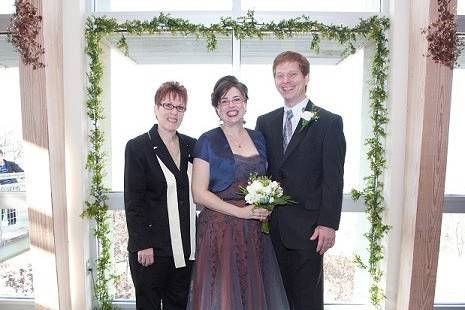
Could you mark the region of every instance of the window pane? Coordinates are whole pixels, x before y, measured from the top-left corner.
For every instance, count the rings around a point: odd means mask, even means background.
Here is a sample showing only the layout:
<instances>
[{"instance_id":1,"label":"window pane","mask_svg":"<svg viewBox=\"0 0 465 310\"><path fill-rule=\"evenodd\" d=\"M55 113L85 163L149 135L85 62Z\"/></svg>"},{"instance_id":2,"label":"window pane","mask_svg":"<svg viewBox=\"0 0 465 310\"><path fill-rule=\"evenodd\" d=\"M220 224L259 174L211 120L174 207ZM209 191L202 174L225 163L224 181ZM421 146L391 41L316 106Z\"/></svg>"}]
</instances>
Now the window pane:
<instances>
[{"instance_id":1,"label":"window pane","mask_svg":"<svg viewBox=\"0 0 465 310\"><path fill-rule=\"evenodd\" d=\"M218 43L218 49L213 52L208 52L205 47L205 41L189 40L185 38L173 38L165 40L152 37L151 42L141 37L144 41L139 50L134 43L134 48L129 48L130 58L123 56L119 51L111 50L111 108L112 170L111 187L113 191L123 191L124 153L125 146L128 140L146 132L152 127L155 121L153 110L155 92L162 82L173 80L181 82L187 89L189 98L184 119L179 131L190 136L197 137L202 133L219 125L219 120L210 102L210 96L214 85L219 77L232 73L232 46L230 38L221 39Z\"/></svg>"},{"instance_id":2,"label":"window pane","mask_svg":"<svg viewBox=\"0 0 465 310\"><path fill-rule=\"evenodd\" d=\"M11 14L15 12L14 2L16 2L13 0L4 0L0 1L0 14Z\"/></svg>"},{"instance_id":3,"label":"window pane","mask_svg":"<svg viewBox=\"0 0 465 310\"><path fill-rule=\"evenodd\" d=\"M0 148L3 153L3 157L0 153L0 286L0 297L33 297L31 257L30 256L27 211L24 193L18 193L25 190L24 181L24 173L16 173L18 166L23 167L22 129L20 91L18 61L15 49L7 41L5 36L0 36L0 70L1 92L1 111L2 117L0 123Z\"/></svg>"},{"instance_id":4,"label":"window pane","mask_svg":"<svg viewBox=\"0 0 465 310\"><path fill-rule=\"evenodd\" d=\"M336 234L336 241L335 246L326 253L324 258L325 282L324 286L325 290L325 304L337 303L348 304L368 304L369 299L368 292L369 279L367 271L360 269L353 264L354 254L359 254L364 260L368 256L367 250L368 244L367 240L363 237L363 233L367 232L370 226L365 214L360 212L343 212L341 218L341 223L340 228Z\"/></svg>"},{"instance_id":5,"label":"window pane","mask_svg":"<svg viewBox=\"0 0 465 310\"><path fill-rule=\"evenodd\" d=\"M324 265L325 271L325 303L367 304L368 298L368 277L367 272L359 269L353 264L354 253L360 254L364 258L367 246L366 239L361 237L364 232L368 230L369 224L364 213L359 213L351 212L342 214L341 222L341 226L338 232L335 247L328 251L325 257ZM112 211L112 222L114 246L114 252L115 272L119 276L119 280L116 285L115 299L124 299L135 300L135 295L127 255L127 229L124 211Z\"/></svg>"},{"instance_id":6,"label":"window pane","mask_svg":"<svg viewBox=\"0 0 465 310\"><path fill-rule=\"evenodd\" d=\"M457 3L457 14L460 15L465 15L465 0L458 0Z\"/></svg>"},{"instance_id":7,"label":"window pane","mask_svg":"<svg viewBox=\"0 0 465 310\"><path fill-rule=\"evenodd\" d=\"M0 36L0 77L2 92L1 114L8 117L2 117L0 124L0 149L4 155L0 154L0 192L10 191L24 191L24 173L18 173L23 164L22 131L21 106L20 96L19 71L16 52L12 45L7 40L6 36Z\"/></svg>"},{"instance_id":8,"label":"window pane","mask_svg":"<svg viewBox=\"0 0 465 310\"><path fill-rule=\"evenodd\" d=\"M360 172L360 161L365 159L360 152L362 143L361 139L362 121L363 57L363 50L349 57L337 65L324 65L322 59L309 59L311 64L310 73L310 81L308 87L307 94L313 103L342 116L344 123L344 132L347 144L345 167L344 192L349 193L352 188L359 186ZM245 55L241 60L241 77L249 89L249 102L246 117L246 127L255 128L256 118L260 115L282 106L283 102L282 98L275 88L272 72L272 60L279 52L268 55L265 51L262 59L254 53L242 50L240 55ZM262 41L265 45L269 43Z\"/></svg>"},{"instance_id":9,"label":"window pane","mask_svg":"<svg viewBox=\"0 0 465 310\"><path fill-rule=\"evenodd\" d=\"M113 246L114 250L113 254L114 260L115 272L119 277L115 289L115 299L131 300L135 300L135 293L130 271L127 248L128 236L125 214L125 211L111 211L112 215L111 217L112 223Z\"/></svg>"},{"instance_id":10,"label":"window pane","mask_svg":"<svg viewBox=\"0 0 465 310\"><path fill-rule=\"evenodd\" d=\"M465 164L464 160L465 156L465 145L463 142L463 134L465 131L465 124L463 121L463 117L465 114L465 93L463 90L463 85L465 85L465 69L455 69L453 75L453 80L451 106L449 130L448 153L446 175L445 194L458 194L465 195L465 183L463 180L463 174L465 171Z\"/></svg>"},{"instance_id":11,"label":"window pane","mask_svg":"<svg viewBox=\"0 0 465 310\"><path fill-rule=\"evenodd\" d=\"M203 10L207 11L218 10L232 10L232 0L204 0L200 1L180 0L158 0L154 1L140 0L133 0L129 1L125 0L95 0L96 4L96 12L107 11L184 11L196 11Z\"/></svg>"},{"instance_id":12,"label":"window pane","mask_svg":"<svg viewBox=\"0 0 465 310\"><path fill-rule=\"evenodd\" d=\"M435 303L458 303L465 304L464 286L463 282L465 278L465 214L453 214L449 213L443 215L438 266L435 299Z\"/></svg>"},{"instance_id":13,"label":"window pane","mask_svg":"<svg viewBox=\"0 0 465 310\"><path fill-rule=\"evenodd\" d=\"M14 217L9 214L14 209L2 209L2 220L0 224L0 297L33 297L32 272L31 259L29 247L28 222L26 209L18 209L14 210Z\"/></svg>"},{"instance_id":14,"label":"window pane","mask_svg":"<svg viewBox=\"0 0 465 310\"><path fill-rule=\"evenodd\" d=\"M249 10L280 11L324 11L359 12L380 12L380 0L353 0L349 1L345 0L313 0L315 1L301 0L283 1L277 0L242 0L243 10Z\"/></svg>"}]
</instances>

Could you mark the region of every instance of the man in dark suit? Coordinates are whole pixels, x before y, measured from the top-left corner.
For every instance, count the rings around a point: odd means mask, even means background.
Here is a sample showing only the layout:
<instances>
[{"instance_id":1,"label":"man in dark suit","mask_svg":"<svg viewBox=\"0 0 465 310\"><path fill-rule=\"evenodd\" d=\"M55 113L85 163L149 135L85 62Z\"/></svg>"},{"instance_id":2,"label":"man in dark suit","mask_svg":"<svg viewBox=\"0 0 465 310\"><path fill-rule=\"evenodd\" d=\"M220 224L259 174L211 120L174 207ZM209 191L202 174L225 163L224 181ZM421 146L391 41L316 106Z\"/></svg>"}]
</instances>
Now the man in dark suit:
<instances>
[{"instance_id":1,"label":"man in dark suit","mask_svg":"<svg viewBox=\"0 0 465 310\"><path fill-rule=\"evenodd\" d=\"M267 143L268 173L271 178L280 182L286 194L295 200L296 204L276 208L271 215L271 236L278 260L284 284L291 309L298 310L323 310L323 254L335 244L335 232L339 226L343 194L343 174L346 147L341 117L313 104L306 96L307 85L309 81L309 62L303 55L290 51L279 54L275 59L273 65L273 73L276 87L284 100L284 107L261 116L257 120L257 129L263 133Z\"/></svg>"}]
</instances>

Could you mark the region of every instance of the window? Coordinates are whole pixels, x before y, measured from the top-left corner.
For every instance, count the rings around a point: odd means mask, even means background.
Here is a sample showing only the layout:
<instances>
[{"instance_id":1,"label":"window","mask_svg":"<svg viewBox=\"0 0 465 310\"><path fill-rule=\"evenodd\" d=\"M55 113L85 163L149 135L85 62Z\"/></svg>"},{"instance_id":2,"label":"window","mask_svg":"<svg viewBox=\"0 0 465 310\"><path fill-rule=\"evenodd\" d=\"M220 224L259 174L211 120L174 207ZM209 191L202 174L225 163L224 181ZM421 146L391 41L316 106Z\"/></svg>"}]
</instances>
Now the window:
<instances>
[{"instance_id":1,"label":"window","mask_svg":"<svg viewBox=\"0 0 465 310\"><path fill-rule=\"evenodd\" d=\"M125 211L111 211L111 222L110 227L112 227L113 235L112 241L114 242L113 247L114 250L113 255L115 272L119 277L115 287L115 300L135 300L135 293L130 271L127 248L128 236L125 214Z\"/></svg>"},{"instance_id":2,"label":"window","mask_svg":"<svg viewBox=\"0 0 465 310\"><path fill-rule=\"evenodd\" d=\"M325 304L366 304L369 298L368 293L369 281L368 272L359 268L354 264L354 254L362 255L362 259L366 260L368 243L366 239L361 236L368 230L370 226L365 214L360 212L343 212L341 218L341 225L336 235L336 241L335 246L326 253L324 258L325 296Z\"/></svg>"},{"instance_id":3,"label":"window","mask_svg":"<svg viewBox=\"0 0 465 310\"><path fill-rule=\"evenodd\" d=\"M465 97L462 86L465 82L465 70L460 67L454 70L453 79L449 131L448 152L445 191L446 195L445 204L445 210L442 221L440 246L436 284L435 303L446 304L465 304L465 296L463 293L463 279L465 276L465 186L463 180L463 174L465 171L465 165L462 160L465 156L465 148L462 141L462 136L465 129L462 118L465 113L465 108L463 104Z\"/></svg>"},{"instance_id":4,"label":"window","mask_svg":"<svg viewBox=\"0 0 465 310\"><path fill-rule=\"evenodd\" d=\"M12 0L2 0L0 3L0 14L11 14L15 12L14 2L16 1Z\"/></svg>"},{"instance_id":5,"label":"window","mask_svg":"<svg viewBox=\"0 0 465 310\"><path fill-rule=\"evenodd\" d=\"M128 38L129 46L129 58L122 55L119 51L112 49L110 57L111 113L111 187L113 191L123 191L124 149L128 140L149 130L155 121L153 113L153 98L156 88L164 81L177 80L185 85L188 91L189 99L187 108L180 132L196 137L202 133L219 125L219 120L210 103L210 96L214 83L223 75L232 74L236 65L232 64L232 38L220 38L218 51L210 52L206 51L204 41L186 38L156 37ZM339 56L327 54L325 58L310 58L311 66L311 75L308 93L311 100L318 105L342 116L344 121L344 130L347 142L347 150L345 170L345 193L349 193L352 188L358 187L361 178L360 163L364 158L361 153L363 143L361 135L362 127L362 105L364 52L362 48L359 52L342 61ZM262 50L269 52L258 52L257 43L247 40L242 43L239 74L241 79L249 88L249 102L246 117L246 127L255 128L256 117L283 105L282 100L275 88L271 70L271 64L275 56L289 46L267 47ZM309 42L296 38L291 44L303 46ZM259 42L259 45L276 44L273 40Z\"/></svg>"},{"instance_id":6,"label":"window","mask_svg":"<svg viewBox=\"0 0 465 310\"><path fill-rule=\"evenodd\" d=\"M361 171L365 160L363 146L363 134L370 125L369 117L364 116L367 106L367 90L364 80L367 76L367 63L362 41L357 47L358 53L341 60L342 49L336 43L322 42L320 55L309 54L308 48L311 37L298 36L285 40L255 40L249 39L240 41L230 37L220 38L217 51L207 52L204 41L188 37L157 36L126 37L129 47L129 57L124 56L115 47L118 36L107 38L110 48L104 61L106 65L104 87L107 92L104 104L109 116L109 137L108 151L110 162L108 184L112 191L109 202L114 234L114 261L115 271L120 277L115 289L115 299L119 301L134 300L134 291L127 260L127 232L124 213L123 195L124 149L128 140L149 130L155 121L153 110L153 94L161 83L168 80L178 80L187 87L189 99L185 116L180 132L196 137L206 131L219 125L219 121L210 102L210 96L214 83L221 77L228 74L234 74L249 87L249 98L245 127L254 128L257 116L282 106L282 99L275 89L271 68L274 57L283 50L296 50L305 54L311 62L310 81L308 92L309 98L316 104L342 116L347 144L344 193L348 193L354 187L359 187L365 172ZM326 304L354 305L367 304L369 279L366 271L358 269L353 262L354 253L366 256L367 241L363 236L370 226L361 207L345 197L343 207L357 212L343 212L336 246L325 257L325 276ZM239 9L244 11L257 4L257 10L282 10L362 11L379 12L379 1L353 1L351 9L341 1L324 2L320 1L296 1L285 8L279 8L275 2L243 1ZM132 2L126 7L116 5L117 1L105 1L97 0L96 11L153 10L177 10L173 7L156 8L153 3L148 7L142 7L139 2ZM211 18L215 9L231 10L232 4L222 7L209 7L203 12L188 12L187 16L205 16ZM189 4L184 6L174 1L184 10L198 10ZM274 19L280 19L280 12L273 12ZM106 8L100 3L108 3Z\"/></svg>"},{"instance_id":7,"label":"window","mask_svg":"<svg viewBox=\"0 0 465 310\"><path fill-rule=\"evenodd\" d=\"M295 38L282 42L245 40L241 42L240 59L233 57L235 41L231 38L220 38L218 51L206 52L205 41L167 36L127 38L129 46L129 58L112 47L106 62L109 79L105 84L110 86L108 102L111 132L111 190L121 192L123 188L124 154L125 145L128 140L147 131L155 121L153 111L153 98L156 88L164 81L176 79L184 84L188 90L189 99L185 116L180 132L197 137L203 132L219 125L219 121L209 100L212 88L217 79L226 74L236 74L248 87L250 96L246 118L246 127L254 129L257 116L282 106L282 99L275 89L271 67L274 57L284 49L301 48L304 53L308 52L308 38ZM353 187L358 187L361 178L360 167L362 144L362 101L365 53L362 48L354 55L342 60L338 51L327 46L319 57L310 54L311 74L308 95L318 105L343 116L347 145L345 193ZM364 255L367 247L365 239L361 237L369 225L364 214L360 212L343 212L336 248L330 251L325 260L326 302L338 304L365 304L368 299L368 275L353 264L353 252ZM115 193L110 196L111 215L114 234L115 272L121 276L116 286L116 300L134 300L134 292L127 259L127 233L121 193ZM110 37L113 46L116 39Z\"/></svg>"},{"instance_id":8,"label":"window","mask_svg":"<svg viewBox=\"0 0 465 310\"><path fill-rule=\"evenodd\" d=\"M353 261L354 253L363 254L368 245L366 239L359 237L369 228L369 224L364 214L357 212L347 212L342 214L341 226L337 234L337 241L335 247L330 250L325 256L324 266L325 270L325 302L328 304L364 304L368 299L368 285L369 281L367 273L354 265ZM135 300L135 295L134 288L131 276L127 254L127 229L124 211L111 211L111 224L113 232L114 248L114 271L119 277L118 281L115 288L115 300Z\"/></svg>"},{"instance_id":9,"label":"window","mask_svg":"<svg viewBox=\"0 0 465 310\"><path fill-rule=\"evenodd\" d=\"M23 160L21 107L19 81L19 72L16 53L12 46L7 41L5 36L0 36L0 79L2 86L2 119L0 123L0 148L3 152L0 175L0 297L33 297L31 260L29 248L28 221L24 190L24 173L15 173L11 174L6 171L12 167L12 161L22 167ZM3 158L8 161L4 163Z\"/></svg>"},{"instance_id":10,"label":"window","mask_svg":"<svg viewBox=\"0 0 465 310\"><path fill-rule=\"evenodd\" d=\"M440 249L437 273L435 299L435 303L459 303L464 304L465 300L463 280L465 277L465 209L463 213L449 213L443 214L442 226L441 231Z\"/></svg>"},{"instance_id":11,"label":"window","mask_svg":"<svg viewBox=\"0 0 465 310\"><path fill-rule=\"evenodd\" d=\"M180 38L135 38L135 42L143 39L144 43L139 42L140 49L132 49L130 43L130 57L125 57L118 51L112 49L111 56L111 157L112 191L123 191L124 153L125 146L128 140L146 132L152 127L156 120L153 112L155 90L165 81L174 80L178 81L186 87L188 92L188 101L184 119L179 131L190 136L197 137L202 133L219 125L219 120L210 102L210 95L214 84L219 78L232 72L232 61L231 38L220 39L217 51L211 52L207 51L203 40Z\"/></svg>"},{"instance_id":12,"label":"window","mask_svg":"<svg viewBox=\"0 0 465 310\"><path fill-rule=\"evenodd\" d=\"M344 132L347 143L347 149L345 165L344 192L349 193L351 189L359 186L360 174L360 160L365 158L360 152L361 148L362 110L363 74L363 49L339 63L340 59L320 58L309 58L310 64L310 80L307 90L307 94L314 104L338 114L342 116L344 124ZM245 51L252 43L245 43L241 53L241 78L249 88L249 102L246 117L246 126L254 129L256 118L260 115L266 113L282 106L284 102L275 87L272 72L272 62L275 56L286 48L278 49L268 57L264 56L258 59L255 53ZM260 45L265 45L265 50L270 50L266 45L270 43L264 42ZM309 54L305 50L301 50L305 54Z\"/></svg>"},{"instance_id":13,"label":"window","mask_svg":"<svg viewBox=\"0 0 465 310\"><path fill-rule=\"evenodd\" d=\"M456 194L465 195L465 183L463 179L463 175L465 171L465 163L463 159L465 158L465 145L463 142L463 134L465 131L465 126L463 122L463 115L465 115L465 94L462 85L465 85L465 69L455 69L453 75L453 81L451 105L449 131L448 152L446 176L445 193L448 194Z\"/></svg>"}]
</instances>

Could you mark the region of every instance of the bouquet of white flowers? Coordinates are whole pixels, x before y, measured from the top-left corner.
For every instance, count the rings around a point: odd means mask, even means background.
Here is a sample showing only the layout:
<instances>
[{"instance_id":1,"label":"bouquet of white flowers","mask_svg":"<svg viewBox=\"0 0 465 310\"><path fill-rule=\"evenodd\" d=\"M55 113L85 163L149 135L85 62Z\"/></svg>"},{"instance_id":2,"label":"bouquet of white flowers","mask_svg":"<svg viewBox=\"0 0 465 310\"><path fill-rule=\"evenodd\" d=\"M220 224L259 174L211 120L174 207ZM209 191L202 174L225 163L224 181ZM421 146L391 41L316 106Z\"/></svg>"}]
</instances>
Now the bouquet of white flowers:
<instances>
[{"instance_id":1,"label":"bouquet of white flowers","mask_svg":"<svg viewBox=\"0 0 465 310\"><path fill-rule=\"evenodd\" d=\"M251 174L248 181L248 185L245 187L239 187L239 192L241 196L243 196L247 204L253 205L258 208L264 208L270 211L272 211L276 205L285 205L295 203L290 196L283 195L283 190L279 183L270 179L266 176L258 176L255 174ZM269 234L269 225L268 220L262 221L262 232Z\"/></svg>"}]
</instances>

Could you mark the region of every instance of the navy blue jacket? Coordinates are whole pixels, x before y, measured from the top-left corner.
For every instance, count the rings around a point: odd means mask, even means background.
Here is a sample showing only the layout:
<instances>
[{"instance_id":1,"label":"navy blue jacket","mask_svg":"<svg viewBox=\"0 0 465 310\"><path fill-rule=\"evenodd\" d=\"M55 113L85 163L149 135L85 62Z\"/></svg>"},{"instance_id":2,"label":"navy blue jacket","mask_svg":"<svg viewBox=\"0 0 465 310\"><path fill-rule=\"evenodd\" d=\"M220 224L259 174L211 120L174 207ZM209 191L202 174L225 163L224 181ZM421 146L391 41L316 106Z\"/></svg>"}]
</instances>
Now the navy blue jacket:
<instances>
[{"instance_id":1,"label":"navy blue jacket","mask_svg":"<svg viewBox=\"0 0 465 310\"><path fill-rule=\"evenodd\" d=\"M24 172L24 170L17 164L15 162L4 160L4 164L1 169L0 173L9 173ZM0 185L5 184L17 183L17 179L13 178L12 179L8 179L0 180Z\"/></svg>"},{"instance_id":2,"label":"navy blue jacket","mask_svg":"<svg viewBox=\"0 0 465 310\"><path fill-rule=\"evenodd\" d=\"M232 151L228 143L223 131L219 126L201 135L196 144L194 150L194 157L202 159L208 162L210 166L210 180L208 189L212 192L219 192L224 190L230 186L233 183L235 175L235 162ZM262 160L266 163L267 158L266 151L266 144L263 135L258 131L247 129L248 132Z\"/></svg>"}]
</instances>

